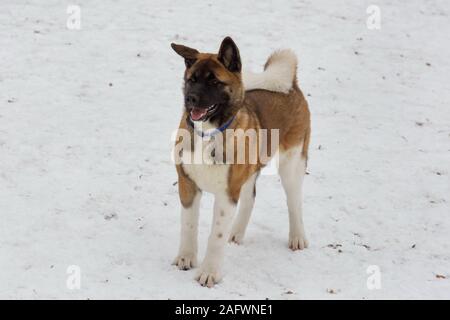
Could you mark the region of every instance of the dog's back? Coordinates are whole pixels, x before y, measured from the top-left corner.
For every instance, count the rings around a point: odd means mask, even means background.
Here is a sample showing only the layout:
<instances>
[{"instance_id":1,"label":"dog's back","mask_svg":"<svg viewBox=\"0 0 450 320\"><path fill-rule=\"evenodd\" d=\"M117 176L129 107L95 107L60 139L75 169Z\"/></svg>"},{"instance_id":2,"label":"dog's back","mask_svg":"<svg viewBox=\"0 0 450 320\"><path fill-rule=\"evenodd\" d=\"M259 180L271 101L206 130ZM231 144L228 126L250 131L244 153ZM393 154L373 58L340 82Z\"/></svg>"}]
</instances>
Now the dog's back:
<instances>
[{"instance_id":1,"label":"dog's back","mask_svg":"<svg viewBox=\"0 0 450 320\"><path fill-rule=\"evenodd\" d=\"M302 154L306 159L308 150L310 131L310 114L307 102L297 84L297 59L294 53L290 50L281 50L272 54L267 61L264 68L264 72L259 74L248 72L243 74L243 80L246 91L245 96L245 103L249 109L253 111L258 117L261 127L265 129L279 129L280 137L280 148L286 150L297 145L302 144Z\"/></svg>"}]
</instances>

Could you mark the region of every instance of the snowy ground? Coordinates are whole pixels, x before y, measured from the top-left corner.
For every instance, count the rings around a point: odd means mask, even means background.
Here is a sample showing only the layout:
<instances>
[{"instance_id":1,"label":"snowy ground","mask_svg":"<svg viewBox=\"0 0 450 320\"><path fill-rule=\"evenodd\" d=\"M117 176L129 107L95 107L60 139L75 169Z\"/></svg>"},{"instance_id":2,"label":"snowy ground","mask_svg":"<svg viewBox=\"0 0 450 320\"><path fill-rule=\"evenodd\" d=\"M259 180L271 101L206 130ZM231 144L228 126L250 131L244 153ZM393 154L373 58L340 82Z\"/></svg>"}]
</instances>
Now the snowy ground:
<instances>
[{"instance_id":1,"label":"snowy ground","mask_svg":"<svg viewBox=\"0 0 450 320\"><path fill-rule=\"evenodd\" d=\"M46 1L2 0L0 8L0 298L91 298L148 298L311 299L450 298L450 32L450 5L447 0L381 1L197 1ZM288 220L285 199L277 175L266 175L259 180L257 202L244 246L228 245L224 281L211 290L200 287L193 279L194 271L180 272L170 264L177 251L179 210L175 170L170 160L171 136L182 110L181 81L184 63L169 47L170 42L184 43L205 51L215 51L225 35L231 35L239 46L245 67L257 70L275 48L290 47L297 52L300 62L298 78L311 106L313 131L309 165L305 188L305 223L311 246L306 251L292 253L287 247ZM211 218L211 195L203 203L200 230L200 257L203 256ZM81 6L81 31L66 28L67 5L73 3ZM381 30L368 30L366 7L373 3L381 8ZM70 290L66 285L67 267L74 264L81 268L81 289ZM381 290L367 289L367 267L377 265L381 272Z\"/></svg>"}]
</instances>

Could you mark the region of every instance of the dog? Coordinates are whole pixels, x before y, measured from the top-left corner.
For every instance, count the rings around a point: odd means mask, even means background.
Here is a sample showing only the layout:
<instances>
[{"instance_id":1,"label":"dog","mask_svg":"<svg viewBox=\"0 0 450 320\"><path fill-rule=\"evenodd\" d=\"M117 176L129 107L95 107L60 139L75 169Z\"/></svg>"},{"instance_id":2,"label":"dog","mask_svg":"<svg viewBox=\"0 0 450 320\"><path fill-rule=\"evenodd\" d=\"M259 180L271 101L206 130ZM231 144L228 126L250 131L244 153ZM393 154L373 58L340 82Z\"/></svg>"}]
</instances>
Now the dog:
<instances>
[{"instance_id":1,"label":"dog","mask_svg":"<svg viewBox=\"0 0 450 320\"><path fill-rule=\"evenodd\" d=\"M184 133L177 135L175 147L177 158L176 166L181 207L181 237L179 251L173 263L181 270L187 270L197 266L197 238L200 200L203 191L215 195L212 229L209 238L205 257L195 278L203 286L212 287L222 279L222 267L226 242L242 243L255 200L257 177L266 163L262 161L261 150L265 149L269 159L277 153L279 161L278 170L286 195L289 214L289 249L302 250L308 246L302 216L302 185L307 163L311 128L308 104L297 83L297 58L291 50L276 51L268 59L261 74L247 73L243 75L239 49L229 36L222 40L218 53L202 53L195 49L172 43L173 50L184 59L185 65L183 92L184 98L184 111L177 131ZM251 146L247 138L242 145L228 147L228 142L235 141L235 136L226 135L218 139L225 131L240 132L252 131L258 133L263 130L277 132L278 140L274 144L271 139L275 134L271 133L268 138L262 139L257 135L256 161L250 161L250 155L244 154L244 162L236 163L236 153L240 150L249 151ZM192 157L199 148L209 161L192 162ZM239 211L233 224L233 219L239 201ZM270 145L264 148L263 143Z\"/></svg>"}]
</instances>

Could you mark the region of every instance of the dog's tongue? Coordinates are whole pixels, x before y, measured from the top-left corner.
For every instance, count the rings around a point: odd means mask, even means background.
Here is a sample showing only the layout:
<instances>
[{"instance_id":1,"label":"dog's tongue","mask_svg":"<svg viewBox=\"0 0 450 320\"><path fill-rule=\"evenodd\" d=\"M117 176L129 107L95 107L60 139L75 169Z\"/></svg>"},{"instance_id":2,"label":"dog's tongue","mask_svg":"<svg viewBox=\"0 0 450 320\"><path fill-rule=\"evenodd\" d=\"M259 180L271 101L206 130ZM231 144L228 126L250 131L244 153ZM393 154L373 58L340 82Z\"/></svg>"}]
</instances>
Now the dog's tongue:
<instances>
[{"instance_id":1,"label":"dog's tongue","mask_svg":"<svg viewBox=\"0 0 450 320\"><path fill-rule=\"evenodd\" d=\"M201 119L207 113L208 109L201 108L197 108L195 107L191 110L190 115L192 119L192 120L197 121Z\"/></svg>"}]
</instances>

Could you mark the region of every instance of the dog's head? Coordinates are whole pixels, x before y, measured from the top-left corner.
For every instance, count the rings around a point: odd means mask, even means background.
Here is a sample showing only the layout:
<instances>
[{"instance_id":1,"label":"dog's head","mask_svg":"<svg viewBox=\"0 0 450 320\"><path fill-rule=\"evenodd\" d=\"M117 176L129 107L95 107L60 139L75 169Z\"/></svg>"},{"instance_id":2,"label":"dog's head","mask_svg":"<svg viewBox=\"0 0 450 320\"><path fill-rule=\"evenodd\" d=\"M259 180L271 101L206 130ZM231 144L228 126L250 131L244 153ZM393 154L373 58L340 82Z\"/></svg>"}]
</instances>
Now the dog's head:
<instances>
[{"instance_id":1,"label":"dog's head","mask_svg":"<svg viewBox=\"0 0 450 320\"><path fill-rule=\"evenodd\" d=\"M201 53L195 49L181 45L172 43L171 45L175 52L184 58L186 67L183 87L185 107L192 121L223 121L235 114L243 98L243 87L241 77L241 62L238 48L234 42L230 37L226 37L223 41L217 54L207 53Z\"/></svg>"}]
</instances>

